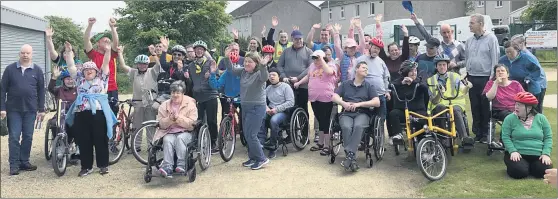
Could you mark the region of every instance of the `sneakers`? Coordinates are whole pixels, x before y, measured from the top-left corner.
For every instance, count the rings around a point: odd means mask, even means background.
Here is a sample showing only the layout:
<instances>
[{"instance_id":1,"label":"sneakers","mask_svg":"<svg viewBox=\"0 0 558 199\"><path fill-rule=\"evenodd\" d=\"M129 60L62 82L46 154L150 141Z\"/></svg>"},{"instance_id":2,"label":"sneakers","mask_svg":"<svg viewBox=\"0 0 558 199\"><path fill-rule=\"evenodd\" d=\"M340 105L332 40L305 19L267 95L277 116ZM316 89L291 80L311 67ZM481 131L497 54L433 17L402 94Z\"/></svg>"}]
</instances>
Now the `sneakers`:
<instances>
[{"instance_id":1,"label":"sneakers","mask_svg":"<svg viewBox=\"0 0 558 199\"><path fill-rule=\"evenodd\" d=\"M19 167L20 170L29 171L33 171L37 170L37 166L33 165L29 163L23 163L25 164L21 164Z\"/></svg>"},{"instance_id":2,"label":"sneakers","mask_svg":"<svg viewBox=\"0 0 558 199\"><path fill-rule=\"evenodd\" d=\"M273 159L276 158L276 150L270 150L268 156L269 159Z\"/></svg>"},{"instance_id":3,"label":"sneakers","mask_svg":"<svg viewBox=\"0 0 558 199\"><path fill-rule=\"evenodd\" d=\"M99 174L100 173L102 175L108 174L109 172L108 167L104 167L100 168Z\"/></svg>"},{"instance_id":4,"label":"sneakers","mask_svg":"<svg viewBox=\"0 0 558 199\"><path fill-rule=\"evenodd\" d=\"M10 174L11 176L15 175L19 175L20 169L18 168L10 168Z\"/></svg>"},{"instance_id":5,"label":"sneakers","mask_svg":"<svg viewBox=\"0 0 558 199\"><path fill-rule=\"evenodd\" d=\"M167 178L172 178L172 176L171 171L163 168L160 168L159 171L162 177Z\"/></svg>"},{"instance_id":6,"label":"sneakers","mask_svg":"<svg viewBox=\"0 0 558 199\"><path fill-rule=\"evenodd\" d=\"M254 163L255 165L255 161L250 159L250 160L247 161L241 164L245 167L251 167Z\"/></svg>"},{"instance_id":7,"label":"sneakers","mask_svg":"<svg viewBox=\"0 0 558 199\"><path fill-rule=\"evenodd\" d=\"M346 158L341 164L345 169L347 171L352 171L354 172L358 170L359 168L355 157L355 153L353 152L347 152L346 154Z\"/></svg>"},{"instance_id":8,"label":"sneakers","mask_svg":"<svg viewBox=\"0 0 558 199\"><path fill-rule=\"evenodd\" d=\"M251 164L251 169L253 170L257 170L261 169L264 165L268 164L271 161L267 158L263 161L259 161L255 163L252 166Z\"/></svg>"},{"instance_id":9,"label":"sneakers","mask_svg":"<svg viewBox=\"0 0 558 199\"><path fill-rule=\"evenodd\" d=\"M393 144L398 143L402 141L403 140L403 136L399 133L400 134L397 134L393 136L390 137L389 142L390 145L395 145Z\"/></svg>"},{"instance_id":10,"label":"sneakers","mask_svg":"<svg viewBox=\"0 0 558 199\"><path fill-rule=\"evenodd\" d=\"M212 147L211 152L212 155L218 154L219 153L219 149L216 147Z\"/></svg>"},{"instance_id":11,"label":"sneakers","mask_svg":"<svg viewBox=\"0 0 558 199\"><path fill-rule=\"evenodd\" d=\"M319 142L319 135L315 135L314 142L317 143Z\"/></svg>"},{"instance_id":12,"label":"sneakers","mask_svg":"<svg viewBox=\"0 0 558 199\"><path fill-rule=\"evenodd\" d=\"M176 167L175 169L175 173L184 174L186 173L185 169L181 167Z\"/></svg>"},{"instance_id":13,"label":"sneakers","mask_svg":"<svg viewBox=\"0 0 558 199\"><path fill-rule=\"evenodd\" d=\"M83 177L88 175L92 173L94 171L91 169L82 169L79 173L78 175L79 177Z\"/></svg>"}]
</instances>

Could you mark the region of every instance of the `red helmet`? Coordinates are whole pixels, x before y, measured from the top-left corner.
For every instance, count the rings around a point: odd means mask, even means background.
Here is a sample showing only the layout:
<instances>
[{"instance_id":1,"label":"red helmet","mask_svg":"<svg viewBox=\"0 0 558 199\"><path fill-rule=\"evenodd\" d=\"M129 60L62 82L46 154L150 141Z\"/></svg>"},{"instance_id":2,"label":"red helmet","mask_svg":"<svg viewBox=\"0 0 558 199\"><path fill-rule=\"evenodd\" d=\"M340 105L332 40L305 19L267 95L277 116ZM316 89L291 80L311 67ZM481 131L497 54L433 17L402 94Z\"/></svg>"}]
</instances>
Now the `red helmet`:
<instances>
[{"instance_id":1,"label":"red helmet","mask_svg":"<svg viewBox=\"0 0 558 199\"><path fill-rule=\"evenodd\" d=\"M230 52L229 55L229 59L230 59L232 63L237 63L239 60L239 56L238 52Z\"/></svg>"},{"instance_id":2,"label":"red helmet","mask_svg":"<svg viewBox=\"0 0 558 199\"><path fill-rule=\"evenodd\" d=\"M524 104L529 105L538 105L539 102L538 101L536 97L532 94L528 92L519 92L521 93L517 93L514 98L514 101Z\"/></svg>"},{"instance_id":3,"label":"red helmet","mask_svg":"<svg viewBox=\"0 0 558 199\"><path fill-rule=\"evenodd\" d=\"M269 45L267 45L263 47L262 52L265 53L274 53L275 50L273 46Z\"/></svg>"},{"instance_id":4,"label":"red helmet","mask_svg":"<svg viewBox=\"0 0 558 199\"><path fill-rule=\"evenodd\" d=\"M381 40L377 38L373 38L370 42L371 42L371 44L376 46L380 48L384 48L384 44L382 40L381 42Z\"/></svg>"}]
</instances>

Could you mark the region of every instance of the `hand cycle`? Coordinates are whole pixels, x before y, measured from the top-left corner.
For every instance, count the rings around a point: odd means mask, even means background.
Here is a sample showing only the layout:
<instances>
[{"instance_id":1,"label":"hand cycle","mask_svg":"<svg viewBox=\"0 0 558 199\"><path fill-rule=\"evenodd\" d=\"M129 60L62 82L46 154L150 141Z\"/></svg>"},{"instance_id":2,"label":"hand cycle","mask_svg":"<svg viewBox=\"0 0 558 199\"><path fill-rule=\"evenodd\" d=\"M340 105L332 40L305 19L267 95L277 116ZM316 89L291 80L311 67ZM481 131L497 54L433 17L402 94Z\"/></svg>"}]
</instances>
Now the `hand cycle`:
<instances>
[{"instance_id":1,"label":"hand cycle","mask_svg":"<svg viewBox=\"0 0 558 199\"><path fill-rule=\"evenodd\" d=\"M416 83L411 100L406 98L403 100L399 98L395 85L389 84L397 100L405 103L405 127L407 142L409 149L414 155L421 171L425 177L432 181L438 180L444 177L447 169L448 157L446 153L446 149L451 147L452 151L456 149L455 141L456 135L453 106L451 104L451 100L457 98L459 94L460 84L458 84L456 91L456 95L452 97L445 97L442 93L441 97L445 100L450 101L450 105L444 110L432 116L429 114L425 116L409 110L408 102L414 100L419 84ZM451 126L449 131L434 125L433 122L434 119L441 119L448 113ZM425 120L428 122L419 131L411 132L415 130L411 128L411 121L417 122L420 120ZM442 165L439 173L435 174L428 170L427 169L434 163L441 163ZM450 146L446 147L440 139L449 140ZM437 88L439 92L443 93L440 87ZM415 151L415 146L420 150ZM428 150L426 154L423 150ZM419 140L419 136L423 137ZM425 164L429 164L429 166L425 166Z\"/></svg>"},{"instance_id":2,"label":"hand cycle","mask_svg":"<svg viewBox=\"0 0 558 199\"><path fill-rule=\"evenodd\" d=\"M69 143L65 122L66 112L65 107L68 102L66 101L58 100L58 106L57 104L58 109L55 116L56 118L56 124L55 128L56 136L52 144L52 156L51 161L54 171L59 177L64 175L66 170L68 160L70 159L70 155L76 151L76 148L71 146L71 143Z\"/></svg>"},{"instance_id":3,"label":"hand cycle","mask_svg":"<svg viewBox=\"0 0 558 199\"><path fill-rule=\"evenodd\" d=\"M111 140L109 140L109 165L117 163L122 156L125 148L129 150L131 149L129 141L131 132L133 132L132 122L133 120L133 110L132 110L134 102L143 101L141 100L129 99L122 101L118 101L119 110L117 118L117 124L113 128L113 136ZM128 106L128 110L126 113L124 105L127 104Z\"/></svg>"},{"instance_id":4,"label":"hand cycle","mask_svg":"<svg viewBox=\"0 0 558 199\"><path fill-rule=\"evenodd\" d=\"M219 152L222 159L226 162L230 161L234 154L236 142L236 135L239 134L241 139L241 142L245 147L247 143L244 137L240 128L239 122L237 118L239 118L239 114L234 104L240 103L240 97L229 97L219 93L220 100L226 100L229 104L229 110L228 114L223 117L220 124L219 129L219 136L217 141L217 145L219 148Z\"/></svg>"}]
</instances>

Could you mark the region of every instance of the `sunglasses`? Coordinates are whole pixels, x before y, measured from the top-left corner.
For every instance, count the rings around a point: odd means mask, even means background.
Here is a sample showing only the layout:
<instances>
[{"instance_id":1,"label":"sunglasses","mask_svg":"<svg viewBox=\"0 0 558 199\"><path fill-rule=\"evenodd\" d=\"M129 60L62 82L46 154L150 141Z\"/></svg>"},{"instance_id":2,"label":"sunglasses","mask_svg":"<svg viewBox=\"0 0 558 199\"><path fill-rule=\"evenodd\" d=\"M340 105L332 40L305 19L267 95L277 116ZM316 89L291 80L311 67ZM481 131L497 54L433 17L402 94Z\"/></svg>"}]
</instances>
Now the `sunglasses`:
<instances>
[{"instance_id":1,"label":"sunglasses","mask_svg":"<svg viewBox=\"0 0 558 199\"><path fill-rule=\"evenodd\" d=\"M173 53L173 56L175 56L179 57L184 56L180 53Z\"/></svg>"}]
</instances>

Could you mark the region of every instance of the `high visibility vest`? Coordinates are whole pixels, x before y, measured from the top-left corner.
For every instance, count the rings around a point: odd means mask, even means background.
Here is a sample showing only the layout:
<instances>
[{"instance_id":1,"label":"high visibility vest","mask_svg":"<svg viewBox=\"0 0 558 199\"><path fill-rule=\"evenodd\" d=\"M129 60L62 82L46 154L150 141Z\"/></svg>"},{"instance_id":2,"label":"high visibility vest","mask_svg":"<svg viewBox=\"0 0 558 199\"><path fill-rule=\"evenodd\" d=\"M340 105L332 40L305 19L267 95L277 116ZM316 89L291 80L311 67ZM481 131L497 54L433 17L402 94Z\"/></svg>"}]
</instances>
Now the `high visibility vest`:
<instances>
[{"instance_id":1,"label":"high visibility vest","mask_svg":"<svg viewBox=\"0 0 558 199\"><path fill-rule=\"evenodd\" d=\"M460 92L457 98L451 101L453 105L459 105L465 111L465 96L468 94L462 90L466 86L460 82L461 78L459 74L454 72L449 72L448 70L447 74L448 76L446 81L444 97L450 98L456 95L456 92ZM431 77L427 79L427 83L431 94L431 99L438 94L438 90L436 86L433 86L438 84L438 80L439 74L437 73ZM434 109L437 104L433 104L430 100L428 109L431 111ZM442 99L438 104L449 105L449 101ZM461 92L456 90L457 88L457 83L461 83L460 88Z\"/></svg>"},{"instance_id":2,"label":"high visibility vest","mask_svg":"<svg viewBox=\"0 0 558 199\"><path fill-rule=\"evenodd\" d=\"M282 46L279 42L276 42L274 56L273 54L273 59L276 64L278 62L281 55L284 50ZM288 42L286 48L288 48L292 46L292 42Z\"/></svg>"}]
</instances>

